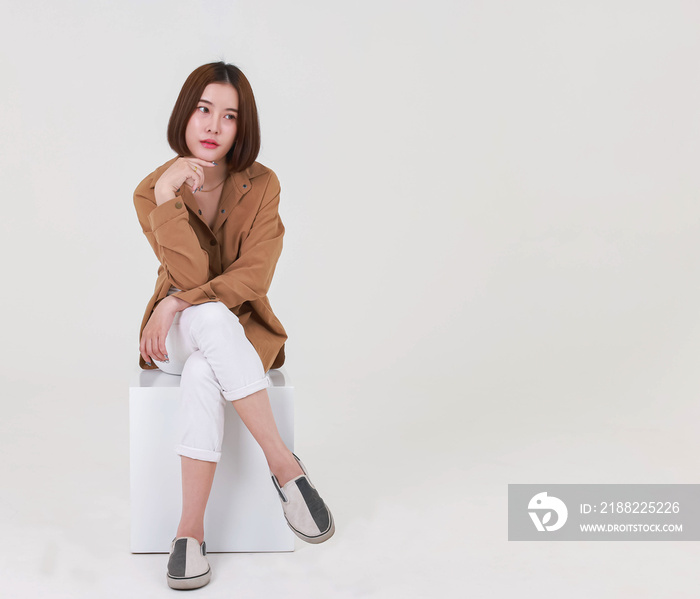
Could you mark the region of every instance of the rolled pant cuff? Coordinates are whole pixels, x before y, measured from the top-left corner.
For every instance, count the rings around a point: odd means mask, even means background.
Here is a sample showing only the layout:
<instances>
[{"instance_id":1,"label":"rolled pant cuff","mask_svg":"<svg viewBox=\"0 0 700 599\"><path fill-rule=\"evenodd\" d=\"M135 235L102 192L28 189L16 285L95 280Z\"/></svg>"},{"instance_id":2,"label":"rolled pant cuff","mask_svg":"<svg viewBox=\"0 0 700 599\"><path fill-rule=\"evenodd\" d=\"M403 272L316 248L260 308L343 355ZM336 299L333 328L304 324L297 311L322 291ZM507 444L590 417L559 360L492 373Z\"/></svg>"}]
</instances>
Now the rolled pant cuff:
<instances>
[{"instance_id":1,"label":"rolled pant cuff","mask_svg":"<svg viewBox=\"0 0 700 599\"><path fill-rule=\"evenodd\" d=\"M175 447L175 452L180 455L186 457L203 461L214 462L219 462L222 454L219 452L194 448L181 445Z\"/></svg>"},{"instance_id":2,"label":"rolled pant cuff","mask_svg":"<svg viewBox=\"0 0 700 599\"><path fill-rule=\"evenodd\" d=\"M270 386L270 382L269 378L266 374L263 378L244 387L231 391L223 391L222 394L227 401L233 401L241 399Z\"/></svg>"}]
</instances>

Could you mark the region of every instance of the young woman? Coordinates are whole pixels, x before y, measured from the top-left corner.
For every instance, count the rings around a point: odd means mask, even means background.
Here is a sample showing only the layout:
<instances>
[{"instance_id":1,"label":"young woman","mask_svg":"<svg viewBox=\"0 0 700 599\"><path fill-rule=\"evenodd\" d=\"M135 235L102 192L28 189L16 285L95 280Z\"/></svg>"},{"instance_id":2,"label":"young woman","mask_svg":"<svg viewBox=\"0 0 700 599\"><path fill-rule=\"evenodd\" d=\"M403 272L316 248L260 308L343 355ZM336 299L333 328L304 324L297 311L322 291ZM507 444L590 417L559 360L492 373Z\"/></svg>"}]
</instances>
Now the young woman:
<instances>
[{"instance_id":1,"label":"young woman","mask_svg":"<svg viewBox=\"0 0 700 599\"><path fill-rule=\"evenodd\" d=\"M266 371L283 365L286 332L272 311L267 294L282 247L284 228L278 213L280 185L274 171L255 161L260 147L260 133L255 100L248 80L236 66L220 62L203 65L189 75L175 104L168 126L167 139L177 156L156 169L139 184L133 196L139 222L160 263L154 294L149 302L140 329L140 366L181 376L183 432L176 451L181 457L183 491L182 514L169 557L167 580L171 588L190 589L206 585L211 576L204 540L203 518L223 440L225 401L230 401L264 453L288 523L297 536L310 543L321 543L334 534L333 517L314 487L302 462L286 447L277 430L266 389L270 383Z\"/></svg>"}]
</instances>

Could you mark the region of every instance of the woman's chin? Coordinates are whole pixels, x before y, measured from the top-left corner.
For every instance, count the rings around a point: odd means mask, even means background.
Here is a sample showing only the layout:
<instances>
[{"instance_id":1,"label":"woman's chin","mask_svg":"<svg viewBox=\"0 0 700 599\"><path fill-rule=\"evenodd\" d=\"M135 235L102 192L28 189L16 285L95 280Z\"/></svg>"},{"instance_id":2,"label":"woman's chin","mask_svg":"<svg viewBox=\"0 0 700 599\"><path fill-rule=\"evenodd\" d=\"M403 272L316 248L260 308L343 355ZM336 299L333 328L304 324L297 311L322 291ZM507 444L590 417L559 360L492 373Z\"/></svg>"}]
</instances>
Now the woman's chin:
<instances>
[{"instance_id":1,"label":"woman's chin","mask_svg":"<svg viewBox=\"0 0 700 599\"><path fill-rule=\"evenodd\" d=\"M225 154L221 155L220 156L220 152L202 151L199 151L191 153L191 157L197 158L205 161L221 163L221 162L225 161Z\"/></svg>"}]
</instances>

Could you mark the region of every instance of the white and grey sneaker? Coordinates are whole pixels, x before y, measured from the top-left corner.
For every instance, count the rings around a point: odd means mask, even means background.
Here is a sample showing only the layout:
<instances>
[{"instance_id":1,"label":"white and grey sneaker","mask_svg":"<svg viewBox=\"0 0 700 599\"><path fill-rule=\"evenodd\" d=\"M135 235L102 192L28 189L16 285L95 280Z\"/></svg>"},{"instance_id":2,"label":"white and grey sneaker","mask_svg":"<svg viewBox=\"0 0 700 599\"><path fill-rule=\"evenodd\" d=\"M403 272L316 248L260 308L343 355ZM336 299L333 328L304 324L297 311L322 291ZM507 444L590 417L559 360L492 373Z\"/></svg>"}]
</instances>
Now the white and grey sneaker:
<instances>
[{"instance_id":1,"label":"white and grey sneaker","mask_svg":"<svg viewBox=\"0 0 700 599\"><path fill-rule=\"evenodd\" d=\"M173 539L167 569L167 581L169 586L174 589L193 589L203 587L210 581L211 571L206 555L206 546L204 541L201 545L196 539L191 537L180 537Z\"/></svg>"},{"instance_id":2,"label":"white and grey sneaker","mask_svg":"<svg viewBox=\"0 0 700 599\"><path fill-rule=\"evenodd\" d=\"M315 544L323 542L330 538L334 533L335 529L332 514L309 479L307 470L301 461L296 455L292 454L298 462L304 473L289 481L281 488L275 476L271 472L272 480L280 497L285 518L292 531L302 540Z\"/></svg>"}]
</instances>

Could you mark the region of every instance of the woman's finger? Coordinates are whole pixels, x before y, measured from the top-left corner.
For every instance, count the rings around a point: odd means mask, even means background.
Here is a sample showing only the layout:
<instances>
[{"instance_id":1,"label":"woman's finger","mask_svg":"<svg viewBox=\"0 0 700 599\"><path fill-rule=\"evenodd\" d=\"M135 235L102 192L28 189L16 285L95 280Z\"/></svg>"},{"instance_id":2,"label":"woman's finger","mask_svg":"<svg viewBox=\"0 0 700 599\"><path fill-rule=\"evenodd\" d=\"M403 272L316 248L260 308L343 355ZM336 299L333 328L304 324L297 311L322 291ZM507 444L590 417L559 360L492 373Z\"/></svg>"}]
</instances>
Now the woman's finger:
<instances>
[{"instance_id":1,"label":"woman's finger","mask_svg":"<svg viewBox=\"0 0 700 599\"><path fill-rule=\"evenodd\" d=\"M192 177L188 176L184 181L183 184L187 185L192 191L196 189L195 184L195 180L193 176Z\"/></svg>"},{"instance_id":2,"label":"woman's finger","mask_svg":"<svg viewBox=\"0 0 700 599\"><path fill-rule=\"evenodd\" d=\"M159 344L160 350L163 355L165 360L168 360L168 354L166 344L166 340L167 334L160 337L160 341Z\"/></svg>"},{"instance_id":3,"label":"woman's finger","mask_svg":"<svg viewBox=\"0 0 700 599\"><path fill-rule=\"evenodd\" d=\"M154 336L153 345L154 352L158 354L160 361L166 361L166 352L161 349L161 339L160 335Z\"/></svg>"},{"instance_id":4,"label":"woman's finger","mask_svg":"<svg viewBox=\"0 0 700 599\"><path fill-rule=\"evenodd\" d=\"M191 187L193 193L197 191L200 187L203 187L204 181L204 169L200 165L194 164L189 164L191 171L190 175L194 181Z\"/></svg>"},{"instance_id":5,"label":"woman's finger","mask_svg":"<svg viewBox=\"0 0 700 599\"><path fill-rule=\"evenodd\" d=\"M184 184L188 185L193 194L202 186L204 181L203 176L199 176L192 170L189 176L185 179Z\"/></svg>"},{"instance_id":6,"label":"woman's finger","mask_svg":"<svg viewBox=\"0 0 700 599\"><path fill-rule=\"evenodd\" d=\"M139 349L141 356L146 363L151 362L151 359L146 352L145 347L145 340L142 336L142 339L140 343Z\"/></svg>"},{"instance_id":7,"label":"woman's finger","mask_svg":"<svg viewBox=\"0 0 700 599\"><path fill-rule=\"evenodd\" d=\"M198 186L193 183L194 189L203 188L205 183L206 175L204 169L199 167L210 167L217 166L212 162L192 157L184 159L189 162L192 169L196 174L201 175L201 179Z\"/></svg>"},{"instance_id":8,"label":"woman's finger","mask_svg":"<svg viewBox=\"0 0 700 599\"><path fill-rule=\"evenodd\" d=\"M207 161L194 157L188 157L184 160L186 160L194 164L205 167L211 167L216 166L213 162Z\"/></svg>"},{"instance_id":9,"label":"woman's finger","mask_svg":"<svg viewBox=\"0 0 700 599\"><path fill-rule=\"evenodd\" d=\"M141 343L141 354L146 362L152 362L153 360L152 356L149 355L147 345L148 338L144 331Z\"/></svg>"},{"instance_id":10,"label":"woman's finger","mask_svg":"<svg viewBox=\"0 0 700 599\"><path fill-rule=\"evenodd\" d=\"M149 335L147 342L147 351L148 355L159 361L163 361L163 356L159 352L153 338Z\"/></svg>"}]
</instances>

